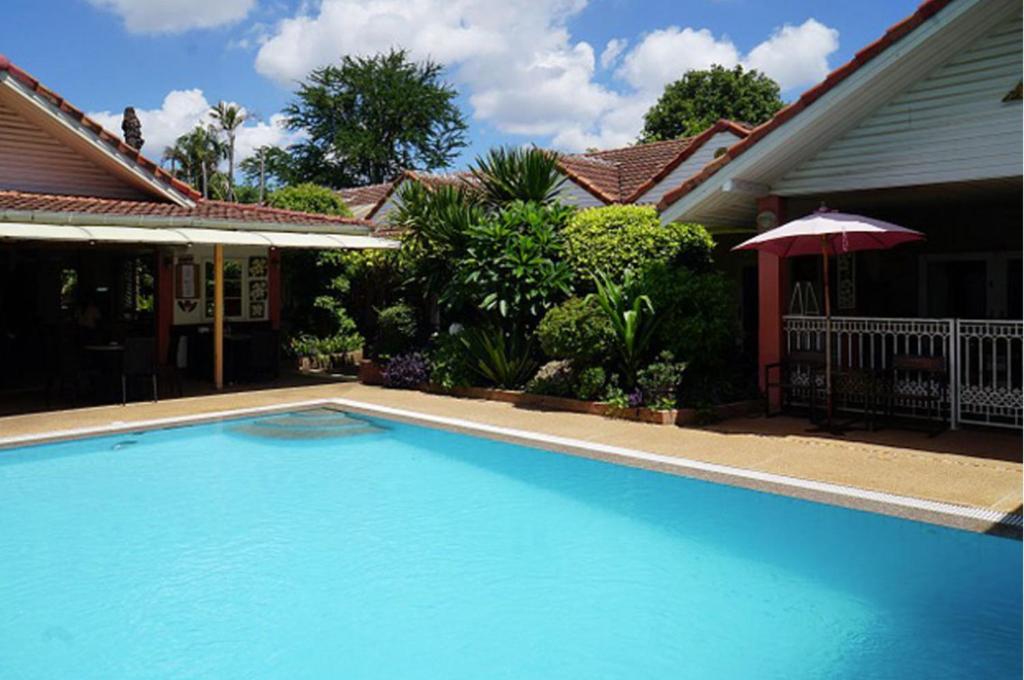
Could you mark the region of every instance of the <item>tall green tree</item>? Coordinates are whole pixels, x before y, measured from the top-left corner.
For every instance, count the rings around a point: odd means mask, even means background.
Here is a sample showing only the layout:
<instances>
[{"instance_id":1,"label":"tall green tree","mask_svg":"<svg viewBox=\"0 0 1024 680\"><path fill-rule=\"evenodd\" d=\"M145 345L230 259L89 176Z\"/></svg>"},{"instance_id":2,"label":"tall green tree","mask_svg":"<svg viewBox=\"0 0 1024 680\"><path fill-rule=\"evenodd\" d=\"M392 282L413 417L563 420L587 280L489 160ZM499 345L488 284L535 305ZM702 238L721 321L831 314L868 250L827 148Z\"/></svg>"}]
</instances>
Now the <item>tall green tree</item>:
<instances>
[{"instance_id":1,"label":"tall green tree","mask_svg":"<svg viewBox=\"0 0 1024 680\"><path fill-rule=\"evenodd\" d=\"M466 121L456 103L457 91L442 79L444 67L432 61L412 62L403 49L370 57L344 57L339 65L331 65L314 70L296 93L296 99L285 108L289 129L305 132L305 139L290 148L299 179L337 188L384 182L392 179L405 169L435 170L449 166L461 148L466 147Z\"/></svg>"},{"instance_id":2,"label":"tall green tree","mask_svg":"<svg viewBox=\"0 0 1024 680\"><path fill-rule=\"evenodd\" d=\"M698 134L721 118L757 125L767 120L783 107L778 83L756 70L745 70L740 64L730 69L715 64L710 69L689 71L680 79L667 85L661 97L646 113L640 141L645 142L674 139Z\"/></svg>"},{"instance_id":3,"label":"tall green tree","mask_svg":"<svg viewBox=\"0 0 1024 680\"><path fill-rule=\"evenodd\" d=\"M220 183L215 181L218 165L225 155L226 147L220 140L215 129L210 126L198 125L192 130L178 137L173 145L165 149L162 155L163 161L170 166L171 173L200 189L204 197L210 197L212 188Z\"/></svg>"},{"instance_id":4,"label":"tall green tree","mask_svg":"<svg viewBox=\"0 0 1024 680\"><path fill-rule=\"evenodd\" d=\"M221 101L209 110L218 131L224 136L224 154L228 162L227 183L227 200L235 200L234 183L235 157L235 147L237 131L249 116L244 109L235 104Z\"/></svg>"},{"instance_id":5,"label":"tall green tree","mask_svg":"<svg viewBox=\"0 0 1024 680\"><path fill-rule=\"evenodd\" d=\"M285 185L296 184L294 171L291 156L282 148L269 145L263 145L254 150L254 154L239 163L239 167L248 184L256 190L259 204L266 202L267 193L280 188Z\"/></svg>"}]
</instances>

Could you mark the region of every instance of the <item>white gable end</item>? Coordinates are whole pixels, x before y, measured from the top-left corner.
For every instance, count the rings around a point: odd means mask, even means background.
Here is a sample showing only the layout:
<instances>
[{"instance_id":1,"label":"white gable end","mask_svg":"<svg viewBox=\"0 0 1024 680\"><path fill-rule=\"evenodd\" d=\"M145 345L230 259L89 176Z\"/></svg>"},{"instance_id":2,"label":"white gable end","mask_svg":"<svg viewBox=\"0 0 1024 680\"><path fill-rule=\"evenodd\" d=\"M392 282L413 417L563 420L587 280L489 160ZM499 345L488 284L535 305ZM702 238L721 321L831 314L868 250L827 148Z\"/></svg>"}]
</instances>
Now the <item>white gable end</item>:
<instances>
[{"instance_id":1,"label":"white gable end","mask_svg":"<svg viewBox=\"0 0 1024 680\"><path fill-rule=\"evenodd\" d=\"M699 171L716 157L716 153L721 149L725 149L739 141L741 137L730 131L722 131L712 136L685 160L657 184L639 197L635 202L639 204L657 204L665 193L677 187Z\"/></svg>"},{"instance_id":2,"label":"white gable end","mask_svg":"<svg viewBox=\"0 0 1024 680\"><path fill-rule=\"evenodd\" d=\"M1022 24L1020 11L1013 19L998 26L889 101L848 132L772 184L772 192L782 195L811 194L824 192L976 180L1021 176L1023 138L1021 101L1003 101L1004 97L1022 81Z\"/></svg>"}]
</instances>

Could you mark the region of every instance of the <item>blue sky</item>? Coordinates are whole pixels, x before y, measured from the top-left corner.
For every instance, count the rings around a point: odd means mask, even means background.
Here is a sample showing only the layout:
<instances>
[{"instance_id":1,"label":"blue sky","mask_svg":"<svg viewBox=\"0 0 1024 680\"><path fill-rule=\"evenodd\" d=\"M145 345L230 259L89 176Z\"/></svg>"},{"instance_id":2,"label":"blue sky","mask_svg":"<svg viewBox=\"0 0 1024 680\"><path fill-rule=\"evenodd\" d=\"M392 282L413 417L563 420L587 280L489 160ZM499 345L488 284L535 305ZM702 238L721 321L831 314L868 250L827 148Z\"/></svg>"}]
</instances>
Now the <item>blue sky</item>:
<instances>
[{"instance_id":1,"label":"blue sky","mask_svg":"<svg viewBox=\"0 0 1024 680\"><path fill-rule=\"evenodd\" d=\"M718 62L758 67L784 84L784 98L791 99L916 8L919 0L861 0L855 3L796 0L659 0L640 2L624 0L310 0L5 0L5 20L0 26L0 52L118 133L122 107L132 104L140 111L148 156L159 157L163 145L196 124L206 105L221 99L240 103L256 114L240 138L241 154L262 143L287 144L293 137L280 126L279 110L290 98L295 82L313 66L335 60L343 53L369 53L403 45L419 57L429 56L449 65L448 77L461 90L460 103L470 123L471 146L461 155L460 166L493 144L535 142L569 151L626 144L635 139L643 113L664 86L687 70Z\"/></svg>"}]
</instances>

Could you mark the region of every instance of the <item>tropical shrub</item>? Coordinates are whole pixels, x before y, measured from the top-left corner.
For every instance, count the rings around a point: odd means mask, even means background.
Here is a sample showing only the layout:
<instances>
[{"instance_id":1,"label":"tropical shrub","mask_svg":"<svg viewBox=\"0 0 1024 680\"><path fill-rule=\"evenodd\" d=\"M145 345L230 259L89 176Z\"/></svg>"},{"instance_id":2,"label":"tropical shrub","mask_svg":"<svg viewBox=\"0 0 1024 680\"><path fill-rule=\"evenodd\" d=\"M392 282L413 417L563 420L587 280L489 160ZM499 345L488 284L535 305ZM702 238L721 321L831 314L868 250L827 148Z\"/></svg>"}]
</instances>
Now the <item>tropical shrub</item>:
<instances>
[{"instance_id":1,"label":"tropical shrub","mask_svg":"<svg viewBox=\"0 0 1024 680\"><path fill-rule=\"evenodd\" d=\"M555 360L544 364L527 384L525 388L526 392L535 394L565 397L573 394L574 373L572 363L567 360Z\"/></svg>"},{"instance_id":2,"label":"tropical shrub","mask_svg":"<svg viewBox=\"0 0 1024 680\"><path fill-rule=\"evenodd\" d=\"M647 270L643 275L642 289L649 292L652 302L659 311L659 323L654 340L655 345L671 353L688 364L688 383L697 380L710 379L721 374L733 357L738 322L733 284L723 275L716 272L695 272L687 269L661 265Z\"/></svg>"},{"instance_id":3,"label":"tropical shrub","mask_svg":"<svg viewBox=\"0 0 1024 680\"><path fill-rule=\"evenodd\" d=\"M648 407L660 410L668 410L676 407L678 390L686 367L685 363L675 362L671 352L663 351L659 356L658 360L639 372L637 379L637 385L642 395L644 403Z\"/></svg>"},{"instance_id":4,"label":"tropical shrub","mask_svg":"<svg viewBox=\"0 0 1024 680\"><path fill-rule=\"evenodd\" d=\"M631 271L627 270L622 283L616 283L602 273L598 273L593 279L598 292L589 296L595 300L610 323L614 336L613 350L628 388L634 387L638 370L647 356L656 327L655 309L649 297L639 292Z\"/></svg>"},{"instance_id":5,"label":"tropical shrub","mask_svg":"<svg viewBox=\"0 0 1024 680\"><path fill-rule=\"evenodd\" d=\"M606 375L604 369L599 366L594 366L585 369L580 372L577 378L574 395L579 399L589 401L595 400L602 395L606 381Z\"/></svg>"},{"instance_id":6,"label":"tropical shrub","mask_svg":"<svg viewBox=\"0 0 1024 680\"><path fill-rule=\"evenodd\" d=\"M478 225L471 226L464 252L455 262L454 275L444 299L450 308L456 308L466 302L482 311L499 315L505 326L529 333L549 308L571 294L572 272L561 258L562 247L561 228L572 213L571 209L557 204L549 205L514 202Z\"/></svg>"},{"instance_id":7,"label":"tropical shrub","mask_svg":"<svg viewBox=\"0 0 1024 680\"><path fill-rule=\"evenodd\" d=\"M473 376L467 364L468 358L464 342L458 335L444 334L436 337L429 352L430 370L430 382L445 389L470 385Z\"/></svg>"},{"instance_id":8,"label":"tropical shrub","mask_svg":"<svg viewBox=\"0 0 1024 680\"><path fill-rule=\"evenodd\" d=\"M499 147L490 150L486 155L477 158L471 171L479 186L480 193L484 201L493 206L499 206L517 201L532 202L543 204L554 201L566 179L559 169L557 154L537 148Z\"/></svg>"},{"instance_id":9,"label":"tropical shrub","mask_svg":"<svg viewBox=\"0 0 1024 680\"><path fill-rule=\"evenodd\" d=\"M536 331L537 338L545 355L553 359L567 359L581 363L600 362L608 358L611 354L615 336L610 322L595 300L587 298L571 298L550 309L541 320Z\"/></svg>"},{"instance_id":10,"label":"tropical shrub","mask_svg":"<svg viewBox=\"0 0 1024 680\"><path fill-rule=\"evenodd\" d=\"M584 210L575 214L564 229L565 257L579 281L588 283L594 272L602 271L613 279L620 279L628 269L639 271L653 264L670 262L693 268L707 268L710 264L714 242L706 230L698 225L671 223L663 226L655 209L651 206L629 205L613 205Z\"/></svg>"},{"instance_id":11,"label":"tropical shrub","mask_svg":"<svg viewBox=\"0 0 1024 680\"><path fill-rule=\"evenodd\" d=\"M275 208L338 216L351 217L352 213L338 194L332 189L312 183L304 183L285 187L271 193L267 200L268 205Z\"/></svg>"},{"instance_id":12,"label":"tropical shrub","mask_svg":"<svg viewBox=\"0 0 1024 680\"><path fill-rule=\"evenodd\" d=\"M416 339L417 328L414 310L408 304L400 303L378 311L377 322L377 336L374 345L374 350L377 356L388 357L401 353L410 347Z\"/></svg>"},{"instance_id":13,"label":"tropical shrub","mask_svg":"<svg viewBox=\"0 0 1024 680\"><path fill-rule=\"evenodd\" d=\"M414 388L426 383L429 377L429 363L423 355L417 352L395 355L389 359L382 372L384 386L395 388Z\"/></svg>"},{"instance_id":14,"label":"tropical shrub","mask_svg":"<svg viewBox=\"0 0 1024 680\"><path fill-rule=\"evenodd\" d=\"M532 375L537 365L533 358L530 343L517 333L506 334L501 328L490 327L466 329L459 337L463 343L468 357L467 365L470 370L489 384L508 389L520 388Z\"/></svg>"},{"instance_id":15,"label":"tropical shrub","mask_svg":"<svg viewBox=\"0 0 1024 680\"><path fill-rule=\"evenodd\" d=\"M613 374L609 379L606 386L603 398L604 402L616 408L622 409L629 408L636 408L642 406L642 395L639 389L635 387L628 391L621 386L618 374Z\"/></svg>"},{"instance_id":16,"label":"tropical shrub","mask_svg":"<svg viewBox=\"0 0 1024 680\"><path fill-rule=\"evenodd\" d=\"M333 355L349 353L358 349L363 345L363 337L357 333L353 331L347 334L338 334L326 337L320 337L304 334L291 338L288 344L288 349L291 355L297 357L315 357L322 360Z\"/></svg>"}]
</instances>

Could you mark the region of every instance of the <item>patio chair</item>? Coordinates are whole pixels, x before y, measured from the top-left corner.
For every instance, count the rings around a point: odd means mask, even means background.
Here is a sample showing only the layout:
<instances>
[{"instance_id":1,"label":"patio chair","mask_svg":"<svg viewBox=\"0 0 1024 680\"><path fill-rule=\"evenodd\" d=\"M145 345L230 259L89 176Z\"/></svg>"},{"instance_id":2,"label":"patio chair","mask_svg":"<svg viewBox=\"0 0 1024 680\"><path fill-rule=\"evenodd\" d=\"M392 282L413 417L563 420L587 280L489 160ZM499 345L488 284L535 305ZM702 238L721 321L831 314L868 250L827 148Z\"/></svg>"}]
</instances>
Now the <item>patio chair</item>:
<instances>
[{"instance_id":1,"label":"patio chair","mask_svg":"<svg viewBox=\"0 0 1024 680\"><path fill-rule=\"evenodd\" d=\"M823 396L825 358L823 353L812 351L789 352L782 361L766 365L764 369L765 399L765 417L778 415L794 404L805 404L813 417L819 396ZM780 395L780 410L773 412L771 408L771 390L778 390Z\"/></svg>"},{"instance_id":2,"label":"patio chair","mask_svg":"<svg viewBox=\"0 0 1024 680\"><path fill-rule=\"evenodd\" d=\"M143 378L147 377L151 380L153 402L158 401L156 350L155 339L147 337L130 337L125 340L122 368L122 404L127 404L127 390L129 378Z\"/></svg>"},{"instance_id":3,"label":"patio chair","mask_svg":"<svg viewBox=\"0 0 1024 680\"><path fill-rule=\"evenodd\" d=\"M908 405L915 411L923 409L927 419L936 423L926 429L930 436L935 436L948 428L948 423L944 415L944 402L949 389L949 375L946 357L938 356L897 355L892 358L885 382L886 413L890 420L894 417L896 404ZM907 374L916 374L919 378L913 381L905 379Z\"/></svg>"}]
</instances>

